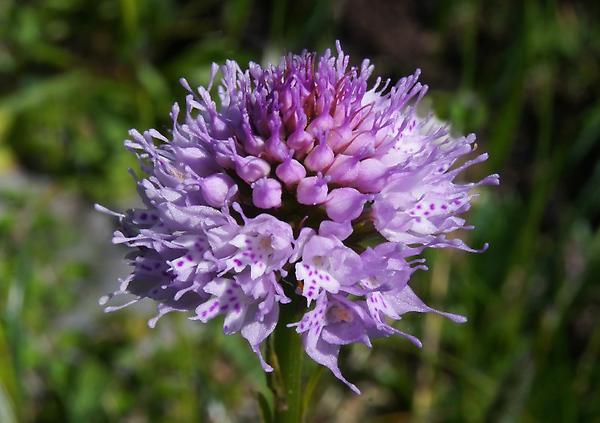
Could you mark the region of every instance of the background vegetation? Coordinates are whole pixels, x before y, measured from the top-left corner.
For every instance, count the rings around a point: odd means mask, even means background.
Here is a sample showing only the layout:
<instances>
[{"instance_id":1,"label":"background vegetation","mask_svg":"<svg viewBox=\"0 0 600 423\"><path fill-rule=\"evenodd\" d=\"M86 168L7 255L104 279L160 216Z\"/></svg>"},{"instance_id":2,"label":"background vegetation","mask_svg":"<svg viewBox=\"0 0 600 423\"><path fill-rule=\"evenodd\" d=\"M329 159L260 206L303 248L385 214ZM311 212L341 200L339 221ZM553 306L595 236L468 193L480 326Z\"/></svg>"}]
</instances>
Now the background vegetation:
<instances>
[{"instance_id":1,"label":"background vegetation","mask_svg":"<svg viewBox=\"0 0 600 423\"><path fill-rule=\"evenodd\" d=\"M568 421L600 421L600 285L597 280L600 269L600 9L597 1L428 1L363 0L331 1L7 0L0 1L0 421L142 422L147 421L256 421L255 391L264 388L264 375L241 338L221 335L216 325L202 326L172 314L151 331L145 324L154 311L148 304L105 316L96 300L128 272L121 261L122 251L109 245L112 222L91 210L95 201L118 209L134 205L134 186L126 170L134 161L121 145L130 127L166 129L171 103L186 96L177 81L181 75L198 85L206 81L211 62L227 59L269 61L285 50L324 49L339 38L353 58L372 57L380 74L396 78L421 66L434 108L460 132L477 132L481 149L490 152L491 160L474 171L479 176L499 171L503 186L484 190L470 217L478 227L469 240L475 246L489 240L492 247L483 255L443 252L430 255L431 271L419 273L414 286L435 306L470 316L469 324L454 325L434 316L410 316L403 325L424 339L423 351L400 339L379 341L373 350L357 347L343 355L343 369L365 392L359 398L324 373L312 406L311 421Z\"/></svg>"}]
</instances>

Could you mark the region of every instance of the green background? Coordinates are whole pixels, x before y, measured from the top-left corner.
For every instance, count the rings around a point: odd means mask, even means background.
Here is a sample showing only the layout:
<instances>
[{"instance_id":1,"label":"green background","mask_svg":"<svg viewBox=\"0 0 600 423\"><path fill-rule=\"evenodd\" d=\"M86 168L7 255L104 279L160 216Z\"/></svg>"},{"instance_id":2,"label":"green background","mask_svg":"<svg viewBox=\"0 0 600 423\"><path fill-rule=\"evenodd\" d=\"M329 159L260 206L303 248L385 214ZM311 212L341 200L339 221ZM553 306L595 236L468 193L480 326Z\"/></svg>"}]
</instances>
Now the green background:
<instances>
[{"instance_id":1,"label":"green background","mask_svg":"<svg viewBox=\"0 0 600 423\"><path fill-rule=\"evenodd\" d=\"M166 130L171 104L186 97L177 80L184 75L194 84L206 83L211 63L233 58L242 63L275 60L282 51L329 48L339 38L356 64L363 56L373 59L377 74L397 78L421 67L423 81L431 86L428 98L440 117L450 120L458 132L477 132L481 151L488 151L492 159L469 172L469 180L498 171L503 185L484 189L469 216L478 228L468 236L471 246L490 241L491 249L481 256L440 250L428 255L432 270L416 274L413 287L432 305L469 316L469 323L457 326L436 316L408 316L400 325L423 338L422 351L400 338L378 341L372 350L359 346L342 353L342 368L364 391L358 397L324 372L311 405L310 422L467 421L600 421L600 285L598 281L600 266L600 6L594 1L426 1L364 0L326 1L2 0L0 4L0 422L257 421L255 394L266 383L257 361L239 336L222 336L217 323L204 326L170 314L152 331L145 323L155 312L151 303L105 315L96 300L128 272L121 260L124 251L109 244L113 222L92 210L94 201L120 209L136 205L134 184L126 169L136 163L121 145L129 128Z\"/></svg>"}]
</instances>

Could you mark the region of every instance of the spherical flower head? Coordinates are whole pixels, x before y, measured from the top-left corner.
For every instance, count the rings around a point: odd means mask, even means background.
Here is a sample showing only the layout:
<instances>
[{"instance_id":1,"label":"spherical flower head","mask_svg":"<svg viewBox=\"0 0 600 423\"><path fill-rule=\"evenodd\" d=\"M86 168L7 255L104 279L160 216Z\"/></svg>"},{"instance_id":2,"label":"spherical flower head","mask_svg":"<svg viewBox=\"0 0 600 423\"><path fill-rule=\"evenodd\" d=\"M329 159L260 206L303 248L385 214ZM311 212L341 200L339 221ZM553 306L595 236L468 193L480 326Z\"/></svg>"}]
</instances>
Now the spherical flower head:
<instances>
[{"instance_id":1,"label":"spherical flower head","mask_svg":"<svg viewBox=\"0 0 600 423\"><path fill-rule=\"evenodd\" d=\"M394 84L379 78L368 84L374 67L366 60L354 67L337 43L337 56L328 50L322 56L307 52L285 55L279 63L263 67L251 62L245 70L232 60L213 68L208 86L194 89L182 78L182 84L187 91L184 117L176 103L171 112L173 127L168 133L131 131L125 146L137 155L143 173L135 178L144 207L121 214L98 208L117 217L120 223L112 241L130 246L131 273L103 303L118 294L134 294L134 299L124 305L107 307L108 312L148 297L158 303L158 316L150 321L152 327L162 315L172 311L189 312L190 318L204 323L222 316L224 333L245 336L266 371L273 370L261 355L261 346L277 325L280 308L291 302L301 303L307 311L289 328L302 337L307 354L358 392L341 374L337 358L341 346L358 342L371 346L371 339L399 334L419 346L421 342L392 325L406 312L435 312L461 323L464 317L436 311L425 305L410 288L410 277L417 269L427 269L419 255L427 248L455 248L476 252L459 239L446 236L459 229L472 229L460 215L469 210L476 186L499 183L495 174L475 183L458 183L455 178L469 166L486 160L485 154L463 161L475 148L475 136L454 137L446 126L430 114L417 114L417 106L428 90L419 81L419 70Z\"/></svg>"}]
</instances>

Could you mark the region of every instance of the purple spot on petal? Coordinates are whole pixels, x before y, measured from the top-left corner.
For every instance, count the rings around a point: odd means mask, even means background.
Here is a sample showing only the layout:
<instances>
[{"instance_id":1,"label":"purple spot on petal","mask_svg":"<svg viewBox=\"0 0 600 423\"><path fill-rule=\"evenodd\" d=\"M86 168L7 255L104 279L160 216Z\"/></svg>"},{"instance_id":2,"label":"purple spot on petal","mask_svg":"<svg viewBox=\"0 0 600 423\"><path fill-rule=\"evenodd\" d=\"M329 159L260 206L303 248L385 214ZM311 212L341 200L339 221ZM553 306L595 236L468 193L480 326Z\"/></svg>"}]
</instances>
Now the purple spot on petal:
<instances>
[{"instance_id":1,"label":"purple spot on petal","mask_svg":"<svg viewBox=\"0 0 600 423\"><path fill-rule=\"evenodd\" d=\"M140 215L140 219L142 220L146 220L148 217L147 213L141 213Z\"/></svg>"},{"instance_id":2,"label":"purple spot on petal","mask_svg":"<svg viewBox=\"0 0 600 423\"><path fill-rule=\"evenodd\" d=\"M178 267L182 267L184 264L184 262L183 261L179 261L177 264Z\"/></svg>"}]
</instances>

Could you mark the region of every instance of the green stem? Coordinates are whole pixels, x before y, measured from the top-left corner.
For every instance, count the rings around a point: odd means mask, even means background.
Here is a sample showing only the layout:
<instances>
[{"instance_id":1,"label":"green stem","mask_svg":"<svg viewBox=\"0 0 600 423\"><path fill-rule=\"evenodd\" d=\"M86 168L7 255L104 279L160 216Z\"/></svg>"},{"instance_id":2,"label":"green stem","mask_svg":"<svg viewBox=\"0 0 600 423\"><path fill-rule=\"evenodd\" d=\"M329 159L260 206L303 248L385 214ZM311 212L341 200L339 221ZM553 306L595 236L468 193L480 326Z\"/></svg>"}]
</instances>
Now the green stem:
<instances>
[{"instance_id":1,"label":"green stem","mask_svg":"<svg viewBox=\"0 0 600 423\"><path fill-rule=\"evenodd\" d=\"M275 401L274 408L274 421L278 423L302 423L303 416L302 364L304 353L301 337L293 328L288 328L286 324L298 321L300 316L300 311L294 302L281 307L279 323L272 337L272 348L275 370L271 386L274 392Z\"/></svg>"}]
</instances>

